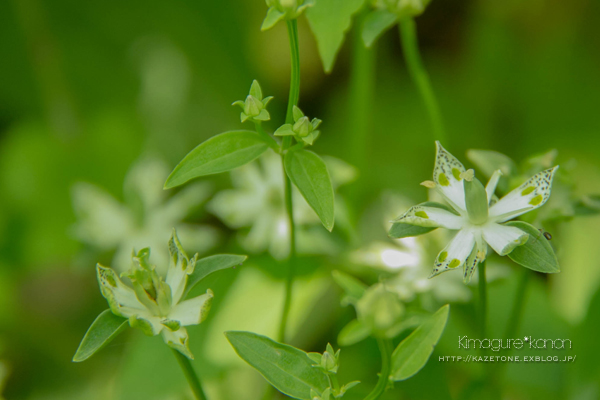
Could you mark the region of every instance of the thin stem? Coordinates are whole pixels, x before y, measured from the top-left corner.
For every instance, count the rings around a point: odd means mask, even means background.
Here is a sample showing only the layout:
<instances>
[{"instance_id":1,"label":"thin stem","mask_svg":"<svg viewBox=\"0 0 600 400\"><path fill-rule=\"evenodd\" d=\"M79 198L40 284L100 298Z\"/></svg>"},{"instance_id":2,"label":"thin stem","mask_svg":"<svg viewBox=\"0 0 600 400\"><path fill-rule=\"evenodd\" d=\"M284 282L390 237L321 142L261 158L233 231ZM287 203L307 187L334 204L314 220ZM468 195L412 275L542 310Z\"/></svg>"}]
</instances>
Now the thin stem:
<instances>
[{"instance_id":1,"label":"thin stem","mask_svg":"<svg viewBox=\"0 0 600 400\"><path fill-rule=\"evenodd\" d=\"M510 338L514 338L519 328L523 312L525 296L527 287L529 282L529 278L531 274L529 270L524 267L518 283L515 299L510 316L507 327L504 337L508 339Z\"/></svg>"},{"instance_id":2,"label":"thin stem","mask_svg":"<svg viewBox=\"0 0 600 400\"><path fill-rule=\"evenodd\" d=\"M281 155L284 180L285 203L290 233L290 251L288 263L288 273L285 288L285 296L282 313L278 338L280 342L284 342L286 333L287 322L292 300L292 291L295 272L296 254L296 233L293 210L292 189L292 185L290 180L285 171L284 162L284 151L288 149L292 143L292 139L290 135L283 138ZM291 56L291 71L290 88L288 104L286 116L286 123L293 123L293 106L298 104L300 85L300 70L299 47L297 21L294 19L287 22Z\"/></svg>"},{"instance_id":3,"label":"thin stem","mask_svg":"<svg viewBox=\"0 0 600 400\"><path fill-rule=\"evenodd\" d=\"M199 400L207 400L206 396L203 391L201 383L193 368L189 359L178 351L174 349L172 349L173 352L182 369L196 399Z\"/></svg>"},{"instance_id":4,"label":"thin stem","mask_svg":"<svg viewBox=\"0 0 600 400\"><path fill-rule=\"evenodd\" d=\"M257 133L267 141L267 143L275 152L279 153L280 151L280 146L278 142L263 129L261 123L259 122L255 122L255 126Z\"/></svg>"},{"instance_id":5,"label":"thin stem","mask_svg":"<svg viewBox=\"0 0 600 400\"><path fill-rule=\"evenodd\" d=\"M479 321L480 339L482 340L486 338L487 314L487 292L486 269L486 260L485 260L479 264L479 283L478 287L479 291Z\"/></svg>"},{"instance_id":6,"label":"thin stem","mask_svg":"<svg viewBox=\"0 0 600 400\"><path fill-rule=\"evenodd\" d=\"M374 389L366 396L364 400L374 400L378 399L385 391L387 387L390 374L391 370L391 366L392 344L390 340L386 339L377 339L382 359L382 366L378 381Z\"/></svg>"},{"instance_id":7,"label":"thin stem","mask_svg":"<svg viewBox=\"0 0 600 400\"><path fill-rule=\"evenodd\" d=\"M445 143L447 139L444 130L440 110L430 82L429 76L423 65L419 52L415 20L411 18L403 18L399 24L400 35L404 56L407 64L408 70L420 93L428 112L433 128L435 139Z\"/></svg>"}]
</instances>

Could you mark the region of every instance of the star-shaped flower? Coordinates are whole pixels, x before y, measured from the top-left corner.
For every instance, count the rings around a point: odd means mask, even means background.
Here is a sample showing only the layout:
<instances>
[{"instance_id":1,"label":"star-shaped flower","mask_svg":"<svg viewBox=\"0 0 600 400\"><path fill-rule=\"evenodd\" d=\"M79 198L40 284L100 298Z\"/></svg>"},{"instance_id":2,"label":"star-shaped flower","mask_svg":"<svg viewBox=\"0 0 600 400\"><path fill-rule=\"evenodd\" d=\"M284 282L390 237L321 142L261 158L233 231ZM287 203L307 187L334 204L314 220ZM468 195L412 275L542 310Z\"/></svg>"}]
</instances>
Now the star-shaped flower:
<instances>
[{"instance_id":1,"label":"star-shaped flower","mask_svg":"<svg viewBox=\"0 0 600 400\"><path fill-rule=\"evenodd\" d=\"M411 207L407 212L395 221L396 229L405 230L405 234L395 234L396 237L412 236L428 232L439 227L458 231L453 239L437 256L431 277L462 266L464 282L469 282L477 265L486 259L488 245L501 256L507 255L518 246L523 244L529 239L529 234L514 226L508 226L503 223L542 206L550 196L553 178L558 166L543 171L537 174L499 200L495 197L494 192L502 172L498 170L494 172L485 188L474 176L473 170L465 170L464 166L437 142L437 150L433 181L426 181L422 183L425 187L436 190L446 200L450 207L438 203L430 202Z\"/></svg>"},{"instance_id":2,"label":"star-shaped flower","mask_svg":"<svg viewBox=\"0 0 600 400\"><path fill-rule=\"evenodd\" d=\"M209 288L206 293L191 299L184 300L188 278L194 271L198 254L189 259L179 241L174 230L169 243L170 262L165 279L157 274L154 266L149 263L150 250L145 248L132 257L132 267L126 274L131 281L132 287L123 283L119 276L113 269L97 265L97 275L102 294L106 299L113 314L129 319L130 326L139 328L146 334L150 336L161 334L166 344L190 358L194 358L188 347L188 334L185 326L200 324L206 318L211 306L213 294Z\"/></svg>"}]
</instances>

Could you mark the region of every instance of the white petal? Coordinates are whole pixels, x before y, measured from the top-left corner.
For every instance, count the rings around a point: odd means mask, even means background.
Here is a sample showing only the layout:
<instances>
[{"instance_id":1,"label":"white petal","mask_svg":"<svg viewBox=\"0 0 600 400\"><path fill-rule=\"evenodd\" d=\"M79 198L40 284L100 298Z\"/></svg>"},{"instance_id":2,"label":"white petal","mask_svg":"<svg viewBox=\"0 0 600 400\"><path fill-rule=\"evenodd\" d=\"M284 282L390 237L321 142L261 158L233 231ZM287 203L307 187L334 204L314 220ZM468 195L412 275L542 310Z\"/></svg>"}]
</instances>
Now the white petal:
<instances>
[{"instance_id":1,"label":"white petal","mask_svg":"<svg viewBox=\"0 0 600 400\"><path fill-rule=\"evenodd\" d=\"M465 284L470 282L471 279L477 265L486 259L487 253L487 245L483 239L481 232L474 232L476 244L464 265L463 270L463 280Z\"/></svg>"},{"instance_id":2,"label":"white petal","mask_svg":"<svg viewBox=\"0 0 600 400\"><path fill-rule=\"evenodd\" d=\"M172 300L172 304L176 304L180 300L185 288L187 281L187 276L193 272L196 260L196 256L190 260L183 249L174 229L173 233L169 242L170 262L166 278L166 283L171 287Z\"/></svg>"},{"instance_id":3,"label":"white petal","mask_svg":"<svg viewBox=\"0 0 600 400\"><path fill-rule=\"evenodd\" d=\"M188 343L188 335L187 331L183 326L180 329L174 332L167 328L163 329L162 332L163 339L167 345L177 350L192 360L194 358L189 348Z\"/></svg>"},{"instance_id":4,"label":"white petal","mask_svg":"<svg viewBox=\"0 0 600 400\"><path fill-rule=\"evenodd\" d=\"M103 267L99 263L97 266L97 276L102 294L106 299L112 312L117 315L127 318L136 315L149 313L146 308L137 298L133 289L125 285L114 271L110 268Z\"/></svg>"},{"instance_id":5,"label":"white petal","mask_svg":"<svg viewBox=\"0 0 600 400\"><path fill-rule=\"evenodd\" d=\"M412 207L403 215L393 222L398 222L425 227L441 227L454 230L462 229L463 223L463 218L448 211L440 208L418 205Z\"/></svg>"},{"instance_id":6,"label":"white petal","mask_svg":"<svg viewBox=\"0 0 600 400\"><path fill-rule=\"evenodd\" d=\"M446 271L457 268L463 265L472 251L475 245L475 238L472 231L463 229L459 231L446 248L439 253L434 264L434 268L430 278Z\"/></svg>"},{"instance_id":7,"label":"white petal","mask_svg":"<svg viewBox=\"0 0 600 400\"><path fill-rule=\"evenodd\" d=\"M213 296L213 292L209 289L206 294L201 295L192 299L186 300L176 305L169 314L168 318L180 322L182 326L196 325L202 322L207 316L211 306Z\"/></svg>"},{"instance_id":8,"label":"white petal","mask_svg":"<svg viewBox=\"0 0 600 400\"><path fill-rule=\"evenodd\" d=\"M487 196L488 204L489 205L490 204L492 200L499 180L502 175L502 174L501 170L496 170L492 175L487 184L485 188Z\"/></svg>"},{"instance_id":9,"label":"white petal","mask_svg":"<svg viewBox=\"0 0 600 400\"><path fill-rule=\"evenodd\" d=\"M516 247L525 243L530 235L515 227L501 225L496 223L488 223L482 230L484 240L493 248L495 252L502 256L508 254Z\"/></svg>"},{"instance_id":10,"label":"white petal","mask_svg":"<svg viewBox=\"0 0 600 400\"><path fill-rule=\"evenodd\" d=\"M553 177L558 167L559 166L540 172L502 198L490 208L489 213L490 218L497 222L503 222L516 217L537 208L541 206L547 201L550 196Z\"/></svg>"},{"instance_id":11,"label":"white petal","mask_svg":"<svg viewBox=\"0 0 600 400\"><path fill-rule=\"evenodd\" d=\"M433 181L437 184L437 188L450 204L458 211L462 213L466 211L465 197L464 192L464 181L459 175L466 170L464 166L451 154L444 149L439 142L436 142L437 148L436 157L433 175Z\"/></svg>"}]
</instances>

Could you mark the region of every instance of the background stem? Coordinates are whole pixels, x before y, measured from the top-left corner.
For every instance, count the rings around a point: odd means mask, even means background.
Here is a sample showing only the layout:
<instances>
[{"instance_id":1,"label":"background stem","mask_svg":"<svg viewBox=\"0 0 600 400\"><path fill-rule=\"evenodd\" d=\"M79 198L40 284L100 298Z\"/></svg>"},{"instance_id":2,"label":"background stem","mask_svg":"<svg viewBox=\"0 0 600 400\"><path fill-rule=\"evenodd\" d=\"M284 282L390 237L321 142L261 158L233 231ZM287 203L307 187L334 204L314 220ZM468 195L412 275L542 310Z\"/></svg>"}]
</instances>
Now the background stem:
<instances>
[{"instance_id":1,"label":"background stem","mask_svg":"<svg viewBox=\"0 0 600 400\"><path fill-rule=\"evenodd\" d=\"M486 338L487 314L487 292L486 269L486 260L485 260L479 264L479 283L478 287L479 291L479 301L480 305L479 312L479 329L480 339L482 340Z\"/></svg>"},{"instance_id":2,"label":"background stem","mask_svg":"<svg viewBox=\"0 0 600 400\"><path fill-rule=\"evenodd\" d=\"M171 349L180 365L196 399L199 400L205 400L207 399L205 395L200 381L191 364L190 360L185 356L175 349Z\"/></svg>"},{"instance_id":3,"label":"background stem","mask_svg":"<svg viewBox=\"0 0 600 400\"><path fill-rule=\"evenodd\" d=\"M423 66L421 58L419 53L416 26L415 21L411 18L403 18L399 24L400 36L403 52L409 73L420 93L430 118L433 127L434 139L444 143L447 141L438 104L431 85L428 73Z\"/></svg>"},{"instance_id":4,"label":"background stem","mask_svg":"<svg viewBox=\"0 0 600 400\"><path fill-rule=\"evenodd\" d=\"M285 342L285 337L288 317L292 299L293 282L295 273L296 253L296 233L293 210L292 189L291 182L285 171L284 162L284 152L282 151L282 165L284 180L285 203L290 233L290 252L288 262L288 273L285 288L285 296L280 325L278 338L280 342ZM297 21L293 20L287 21L288 33L290 43L291 63L291 71L290 88L288 104L286 116L286 123L293 123L293 106L298 104L300 85L300 72L299 47ZM282 143L282 150L286 150L290 147L292 140L292 136L284 136Z\"/></svg>"},{"instance_id":5,"label":"background stem","mask_svg":"<svg viewBox=\"0 0 600 400\"><path fill-rule=\"evenodd\" d=\"M377 383L374 389L366 396L364 400L375 400L379 398L385 391L387 387L391 369L392 342L388 339L378 339L377 340L381 354L382 362L381 372Z\"/></svg>"}]
</instances>

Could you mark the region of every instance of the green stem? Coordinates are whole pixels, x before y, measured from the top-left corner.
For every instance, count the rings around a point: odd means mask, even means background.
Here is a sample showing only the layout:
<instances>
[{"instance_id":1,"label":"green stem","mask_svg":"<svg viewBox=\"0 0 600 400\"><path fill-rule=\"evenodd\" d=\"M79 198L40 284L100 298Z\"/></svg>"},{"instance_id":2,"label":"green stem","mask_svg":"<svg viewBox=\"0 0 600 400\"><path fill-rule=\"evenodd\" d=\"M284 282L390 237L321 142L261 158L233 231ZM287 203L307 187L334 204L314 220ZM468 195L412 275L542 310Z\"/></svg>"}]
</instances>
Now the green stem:
<instances>
[{"instance_id":1,"label":"green stem","mask_svg":"<svg viewBox=\"0 0 600 400\"><path fill-rule=\"evenodd\" d=\"M531 274L529 270L525 268L522 268L523 270L520 278L518 283L515 300L512 309L508 323L505 335L504 337L508 339L510 338L514 338L517 333L521 320L523 312L524 306L523 308L527 287L529 282L529 278Z\"/></svg>"},{"instance_id":2,"label":"green stem","mask_svg":"<svg viewBox=\"0 0 600 400\"><path fill-rule=\"evenodd\" d=\"M182 369L196 399L199 400L206 400L207 398L203 391L201 383L193 368L189 359L178 351L174 349L172 349L173 352Z\"/></svg>"},{"instance_id":3,"label":"green stem","mask_svg":"<svg viewBox=\"0 0 600 400\"><path fill-rule=\"evenodd\" d=\"M479 283L478 287L479 291L479 329L480 339L482 340L486 338L487 312L487 292L486 269L486 260L485 260L479 264Z\"/></svg>"},{"instance_id":4,"label":"green stem","mask_svg":"<svg viewBox=\"0 0 600 400\"><path fill-rule=\"evenodd\" d=\"M293 210L292 189L292 185L290 180L285 171L284 160L284 151L290 148L292 141L292 136L284 136L282 143L282 164L284 179L285 204L290 232L290 251L288 263L288 273L285 288L285 295L278 337L280 342L284 342L285 338L288 318L292 300L292 291L295 272L296 254L296 233ZM291 56L291 71L290 88L288 104L286 116L286 123L293 123L293 106L298 104L300 85L300 70L299 47L297 21L294 19L287 22Z\"/></svg>"},{"instance_id":5,"label":"green stem","mask_svg":"<svg viewBox=\"0 0 600 400\"><path fill-rule=\"evenodd\" d=\"M390 374L391 370L391 366L392 344L390 340L386 339L377 339L382 359L382 363L381 372L377 383L374 389L366 396L364 400L374 400L378 399L385 391L387 387Z\"/></svg>"},{"instance_id":6,"label":"green stem","mask_svg":"<svg viewBox=\"0 0 600 400\"><path fill-rule=\"evenodd\" d=\"M432 88L428 74L424 67L419 53L416 26L415 21L411 18L403 18L399 24L400 36L402 44L402 48L409 72L420 93L432 123L435 139L445 143L447 139L444 130L441 115L437 101Z\"/></svg>"},{"instance_id":7,"label":"green stem","mask_svg":"<svg viewBox=\"0 0 600 400\"><path fill-rule=\"evenodd\" d=\"M278 142L263 129L261 123L259 122L255 122L255 127L257 132L260 136L264 138L267 143L276 153L280 153L280 146Z\"/></svg>"}]
</instances>

